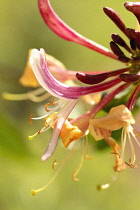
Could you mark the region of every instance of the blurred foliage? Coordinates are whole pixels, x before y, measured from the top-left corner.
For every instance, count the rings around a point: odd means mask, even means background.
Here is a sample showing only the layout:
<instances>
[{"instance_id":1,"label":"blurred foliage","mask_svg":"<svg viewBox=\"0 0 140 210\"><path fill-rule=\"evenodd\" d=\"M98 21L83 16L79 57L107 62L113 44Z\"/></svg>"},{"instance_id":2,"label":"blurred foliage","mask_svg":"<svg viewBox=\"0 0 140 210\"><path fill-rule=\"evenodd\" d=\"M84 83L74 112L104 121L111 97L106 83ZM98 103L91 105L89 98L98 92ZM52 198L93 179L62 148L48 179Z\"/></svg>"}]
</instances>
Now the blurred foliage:
<instances>
[{"instance_id":1,"label":"blurred foliage","mask_svg":"<svg viewBox=\"0 0 140 210\"><path fill-rule=\"evenodd\" d=\"M30 190L44 185L50 180L54 173L51 169L51 164L55 158L59 160L63 159L66 155L68 151L63 148L60 143L53 157L45 163L40 162L40 157L46 147L51 133L45 133L37 138L33 141L28 141L27 136L37 131L41 127L40 122L36 122L33 126L29 126L28 119L31 113L35 113L39 105L28 101L19 102L5 101L1 98L0 109L0 156L1 160L0 197L0 210L28 210L32 209L37 210L53 209L62 210L69 210L73 208L79 210L102 209L107 210L118 209L122 210L126 209L130 210L139 209L139 195L140 191L139 174L139 169L134 170L128 169L120 174L117 181L107 190L100 192L96 190L96 184L103 184L111 181L111 177L114 173L112 167L114 163L114 158L110 149L105 150L101 149L104 145L103 141L95 142L90 137L90 155L95 158L92 160L85 160L83 167L78 176L81 180L75 183L71 178L73 172L80 162L80 151L78 151L68 162L60 175L51 186L43 192L35 196L30 195ZM0 92L23 93L29 90L19 84L18 80L23 71L26 63L29 48L39 48L43 47L47 53L52 55L64 63L68 69L77 70L101 70L101 71L118 69L123 66L118 62L103 56L86 48L70 42L65 41L58 37L46 27L39 13L36 0L12 1L7 0L1 1L0 28L0 83ZM124 37L116 27L105 15L102 10L103 6L111 7L118 11L128 27L135 28L135 17L123 7L124 1L96 0L77 0L73 1L67 0L50 0L53 6L60 17L81 34L109 48L110 36L111 33L118 33ZM100 149L100 153L96 148L96 144ZM120 101L116 98L116 104ZM109 111L107 107L105 111Z\"/></svg>"}]
</instances>

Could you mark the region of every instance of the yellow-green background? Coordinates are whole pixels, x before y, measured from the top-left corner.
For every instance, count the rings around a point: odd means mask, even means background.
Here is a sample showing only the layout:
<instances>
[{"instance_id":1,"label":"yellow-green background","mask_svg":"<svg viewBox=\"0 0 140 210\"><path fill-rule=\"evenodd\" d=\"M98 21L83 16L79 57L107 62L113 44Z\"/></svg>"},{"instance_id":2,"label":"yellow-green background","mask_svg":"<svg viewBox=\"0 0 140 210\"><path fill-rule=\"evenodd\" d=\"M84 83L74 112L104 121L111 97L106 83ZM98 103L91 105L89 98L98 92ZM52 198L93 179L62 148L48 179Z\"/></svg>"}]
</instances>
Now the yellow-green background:
<instances>
[{"instance_id":1,"label":"yellow-green background","mask_svg":"<svg viewBox=\"0 0 140 210\"><path fill-rule=\"evenodd\" d=\"M72 179L72 173L76 168L80 160L80 151L70 159L58 177L51 186L43 192L35 196L30 195L30 190L41 186L48 182L55 172L51 168L52 161L57 158L59 160L63 159L68 152L59 144L57 150L52 158L44 163L39 160L46 147L50 136L50 132L42 134L33 141L29 141L27 137L35 132L42 126L42 122L35 122L34 126L30 126L28 120L30 113L35 113L39 105L28 101L18 102L5 101L1 98L0 111L0 206L0 210L69 210L73 209L80 210L100 209L109 210L135 210L139 209L140 203L139 194L140 196L140 168L134 170L129 168L125 171L119 174L117 181L108 189L100 192L96 191L96 185L105 183L111 181L111 177L114 173L112 167L114 162L113 155L110 154L111 150L107 149L98 151L94 146L94 144L90 143L90 155L95 158L92 160L85 160L83 167L78 176L80 181L75 183ZM26 62L28 49L33 48L44 48L48 54L52 55L60 60L66 65L68 69L77 70L112 70L119 69L122 65L118 62L103 56L91 50L73 43L65 41L55 35L47 27L40 16L36 0L11 0L13 1L5 0L0 3L1 7L0 16L0 89L1 93L4 91L15 93L25 93L29 88L25 88L18 84L18 80L24 69ZM61 18L67 22L72 27L85 36L109 48L110 34L116 32L122 34L117 28L105 15L102 10L103 6L111 7L118 11L128 27L135 27L135 17L123 8L124 0L50 0L53 6ZM136 155L139 156L139 150ZM140 166L140 161L137 162Z\"/></svg>"}]
</instances>

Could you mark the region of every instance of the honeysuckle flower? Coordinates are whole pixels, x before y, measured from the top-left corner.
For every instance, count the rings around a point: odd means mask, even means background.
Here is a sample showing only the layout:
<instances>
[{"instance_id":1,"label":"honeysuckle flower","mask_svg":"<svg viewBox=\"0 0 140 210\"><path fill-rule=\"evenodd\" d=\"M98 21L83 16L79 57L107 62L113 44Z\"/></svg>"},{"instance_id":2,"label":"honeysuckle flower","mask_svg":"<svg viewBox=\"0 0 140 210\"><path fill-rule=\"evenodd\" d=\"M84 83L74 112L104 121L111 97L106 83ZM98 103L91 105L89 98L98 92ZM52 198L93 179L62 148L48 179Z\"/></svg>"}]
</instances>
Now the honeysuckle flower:
<instances>
[{"instance_id":1,"label":"honeysuckle flower","mask_svg":"<svg viewBox=\"0 0 140 210\"><path fill-rule=\"evenodd\" d=\"M23 74L20 78L18 82L24 86L34 88L34 90L30 90L29 92L21 94L13 94L5 92L3 93L3 97L8 100L30 100L34 102L40 102L46 100L50 95L49 93L45 93L47 92L41 87L36 78L32 70L30 63L30 60L31 48L28 53L28 58L27 63ZM52 56L48 54L46 54L46 58L47 64L49 70L55 78L62 82L67 83L71 81L77 80L75 73L73 71L67 70L63 63L58 60Z\"/></svg>"},{"instance_id":2,"label":"honeysuckle flower","mask_svg":"<svg viewBox=\"0 0 140 210\"><path fill-rule=\"evenodd\" d=\"M86 135L87 135L89 126L89 120L97 114L109 101L113 99L115 95L125 89L130 84L122 84L103 98L102 100L88 111L82 115L75 119L67 120L70 113L74 107L77 103L79 98L83 96L91 93L98 92L102 91L114 86L114 85L119 84L121 80L118 78L112 80L104 83L101 85L96 85L85 87L80 87L70 86L62 83L55 79L50 72L47 67L45 52L42 48L40 51L34 49L31 53L30 62L31 66L36 77L41 86L54 97L60 99L54 103L54 100L46 104L45 108L47 112L47 114L39 118L35 118L31 117L32 120L40 119L45 118L44 127L32 136L28 136L31 140L37 135L47 130L52 126L54 130L49 144L42 157L42 161L47 160L54 152L57 145L59 136L60 136L65 147L68 147L71 142L77 140ZM76 175L80 169L78 168L74 174L73 178L77 181ZM48 105L54 106L56 107L49 110ZM81 163L79 167L81 168L84 156L82 155ZM34 194L39 190L31 192ZM87 154L84 155L88 158ZM58 103L58 106L55 105Z\"/></svg>"},{"instance_id":3,"label":"honeysuckle flower","mask_svg":"<svg viewBox=\"0 0 140 210\"><path fill-rule=\"evenodd\" d=\"M132 128L131 124L134 124L134 119L131 115L131 110L133 109L140 90L139 80L140 78L139 68L140 64L139 54L140 44L140 38L139 31L127 28L117 12L110 8L106 7L103 9L106 14L130 40L130 46L122 39L120 35L116 34L112 34L112 40L110 43L111 50L108 49L84 37L75 31L62 21L54 11L51 6L49 0L38 0L38 5L42 16L45 22L51 30L52 30L59 36L64 39L68 41L72 41L105 55L116 60L117 59L122 62L126 64L125 68L113 71L107 72L102 73L94 75L90 75L86 73L77 73L76 75L79 80L84 83L92 85L94 88L91 93L98 92L98 90L96 91L97 84L100 83L100 88L105 84L104 81L107 80L106 84L115 81L114 86L114 90L106 96L96 105L78 118L69 121L70 125L76 125L76 129L78 128L79 134L77 138L88 130L90 121L90 130L96 139L104 138L107 142L113 149L116 157L116 164L114 168L116 171L120 171L125 168L125 164L122 156L124 155L119 156L118 149L119 147L117 142L111 137L111 133L113 130L117 130L121 128L126 131L122 134L125 135L125 139L121 141L122 145L122 154L124 153L124 150L126 139L126 133L133 135L133 138L137 132L132 132ZM125 112L129 115L131 119L118 121L119 113L122 119L124 114L123 111L117 112L117 116L113 122L115 121L115 125L109 129L96 126L96 133L94 129L91 129L91 123L98 121L97 119L94 121L94 116L111 100L120 92L129 87L132 92L127 101L126 106L122 105L120 107L125 109ZM138 3L126 2L124 5L126 9L134 13L139 22L140 14L139 10L140 4ZM68 131L66 125L61 129L66 131L64 132L61 132L64 144L67 148L70 142L76 140L76 138L67 139L67 137L69 128L71 132L75 129L68 125ZM130 163L131 166L133 166L135 161L134 148L133 150L132 142L129 137L130 144L132 149L132 157ZM113 116L111 111L108 116L110 117L103 118L105 121L108 120L109 124L112 122L110 116ZM125 53L119 48L124 48L130 55L129 57L125 55ZM104 88L99 91L104 91L111 88L108 86L106 89L104 85ZM81 120L86 116L86 121L85 123ZM117 87L118 82L123 84L121 86ZM66 138L63 138L63 134L66 132ZM88 91L84 94L87 95ZM82 95L76 95L79 97ZM111 79L113 76L113 80Z\"/></svg>"},{"instance_id":4,"label":"honeysuckle flower","mask_svg":"<svg viewBox=\"0 0 140 210\"><path fill-rule=\"evenodd\" d=\"M121 82L119 78L108 82L102 83L102 85L95 85L87 87L80 87L70 86L62 83L55 79L51 74L47 67L45 51L42 49L39 51L35 49L31 52L30 62L31 66L36 77L41 86L49 93L53 96L57 98L62 99L63 100L59 102L58 107L57 106L53 108L51 112L48 112L44 117L44 118L48 116L53 112L56 111L59 107L61 108L61 112L59 113L58 111L57 116L53 117L52 118L54 126L54 131L48 147L44 154L42 158L43 161L47 159L51 156L55 149L57 144L59 135L63 125L65 123L66 119L76 104L79 98L84 95L105 90ZM85 115L87 115L86 126L84 125L83 127L83 122L81 126L81 118L83 117L78 118L78 120L74 120L72 121L74 126L76 125L80 130L80 131L84 133L87 131L88 127L88 121L91 117L94 114L90 114L95 111L90 111ZM54 106L55 102L54 101L46 105L46 111L50 111L47 109L49 104L50 105ZM68 142L63 144L67 147L72 140L70 141L66 140ZM45 128L43 128L39 133L45 130ZM78 139L76 138L74 137L74 140ZM32 139L32 137L29 138ZM108 99L107 102L109 101ZM36 118L31 118L34 119Z\"/></svg>"},{"instance_id":5,"label":"honeysuckle flower","mask_svg":"<svg viewBox=\"0 0 140 210\"><path fill-rule=\"evenodd\" d=\"M112 147L114 151L113 151L116 157L116 163L114 167L115 172L116 171L120 171L126 168L126 164L127 164L132 167L136 167L135 164L136 157L135 156L135 152L132 139L136 141L136 142L140 147L140 143L136 137L136 132L138 137L140 133L137 131L131 126L135 124L135 121L133 117L131 112L129 110L125 105L120 105L112 108L107 116L99 118L91 119L90 121L90 125L89 129L95 140L99 140L104 139L108 142L109 142ZM111 134L113 130L114 131L121 129L122 127L121 147L121 154L119 154L118 149L120 149L117 143L114 139L111 138ZM128 139L130 144L132 154L130 159L129 157L129 163L127 163L124 159L124 153L126 142Z\"/></svg>"},{"instance_id":6,"label":"honeysuckle flower","mask_svg":"<svg viewBox=\"0 0 140 210\"><path fill-rule=\"evenodd\" d=\"M54 98L50 102L45 105L46 113L42 116L36 118L32 116L30 117L30 121L40 119L44 119L44 127L28 138L31 140L38 135L52 127L53 131L49 144L42 157L42 161L44 161L51 157L57 145L60 136L66 149L74 141L74 145L67 157L63 161L59 162L54 161L53 167L61 163L61 166L55 175L46 186L38 190L33 190L32 195L46 188L56 177L68 158L71 156L78 144L78 140L83 137L87 137L88 132L91 132L95 140L99 140L103 139L112 147L116 162L114 168L116 172L125 169L126 165L130 165L133 169L135 166L135 152L130 135L134 138L138 145L140 145L137 139L140 135L132 126L135 122L131 112L135 104L140 91L140 86L139 82L140 76L140 32L126 27L119 15L113 10L107 7L104 8L104 11L107 15L129 39L130 43L130 47L118 34L112 34L112 40L110 43L111 50L104 47L99 44L88 39L76 32L60 19L51 6L49 0L38 0L38 6L41 14L47 26L59 36L67 41L71 41L89 48L99 53L124 63L126 66L122 69L105 72L104 71L99 74L96 72L79 72L79 73L70 71L65 69L64 65L53 58L48 56L43 49L38 50L36 49L31 50L29 57L29 61L27 65L26 71L20 81L23 85L35 87L39 87L40 88L29 94L24 97L34 101L39 101L47 99L51 94ZM69 116L81 97L90 97L94 94L97 94L104 93L103 95L99 95L99 99L89 104L95 104L90 109L78 117L71 119ZM111 101L120 93L130 92L126 105L122 105L122 101L119 106L112 108L107 116L100 118L95 118L97 113L98 113ZM124 7L135 14L139 22L139 3L126 2ZM125 144L126 144L127 136L130 143L132 154L130 161L126 162L124 158ZM115 139L111 137L112 131L116 131L122 128L121 146L119 146ZM76 177L81 168L85 156L90 159L84 151L84 142L83 140L82 155L79 167L73 175L74 180L79 181ZM65 84L68 79L73 80L77 79L86 84L92 85L90 86L79 86ZM14 95L4 95L9 99L14 99ZM121 48L124 48L130 56L125 55ZM101 186L101 190L107 188L109 184ZM40 99L37 98L41 94L43 94ZM20 99L23 99L21 95Z\"/></svg>"}]
</instances>

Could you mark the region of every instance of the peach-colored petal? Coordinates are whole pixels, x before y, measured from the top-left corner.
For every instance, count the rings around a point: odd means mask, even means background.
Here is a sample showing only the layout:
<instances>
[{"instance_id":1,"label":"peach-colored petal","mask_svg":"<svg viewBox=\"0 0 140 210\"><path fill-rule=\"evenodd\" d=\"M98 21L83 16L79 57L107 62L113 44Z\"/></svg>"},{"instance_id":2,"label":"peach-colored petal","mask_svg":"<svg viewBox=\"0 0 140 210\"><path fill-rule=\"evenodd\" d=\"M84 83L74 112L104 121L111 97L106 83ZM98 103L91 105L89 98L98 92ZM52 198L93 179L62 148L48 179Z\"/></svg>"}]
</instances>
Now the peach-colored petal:
<instances>
[{"instance_id":1,"label":"peach-colored petal","mask_svg":"<svg viewBox=\"0 0 140 210\"><path fill-rule=\"evenodd\" d=\"M91 133L94 137L96 140L100 140L109 136L109 131L112 131L117 130L123 127L125 124L127 122L134 125L135 121L131 113L125 105L119 105L119 106L112 108L107 116L95 119L91 119L90 122L90 128L89 128Z\"/></svg>"},{"instance_id":2,"label":"peach-colored petal","mask_svg":"<svg viewBox=\"0 0 140 210\"><path fill-rule=\"evenodd\" d=\"M24 86L30 87L34 87L35 88L40 86L40 85L37 80L32 70L29 60L31 52L31 50L29 50L28 54L28 58L27 62L23 75L20 77L19 82Z\"/></svg>"},{"instance_id":3,"label":"peach-colored petal","mask_svg":"<svg viewBox=\"0 0 140 210\"><path fill-rule=\"evenodd\" d=\"M68 120L66 120L61 130L60 135L60 136L62 139L64 146L67 148L71 142L77 140L81 138L83 134L81 130L76 126L74 126L71 124L70 123Z\"/></svg>"}]
</instances>

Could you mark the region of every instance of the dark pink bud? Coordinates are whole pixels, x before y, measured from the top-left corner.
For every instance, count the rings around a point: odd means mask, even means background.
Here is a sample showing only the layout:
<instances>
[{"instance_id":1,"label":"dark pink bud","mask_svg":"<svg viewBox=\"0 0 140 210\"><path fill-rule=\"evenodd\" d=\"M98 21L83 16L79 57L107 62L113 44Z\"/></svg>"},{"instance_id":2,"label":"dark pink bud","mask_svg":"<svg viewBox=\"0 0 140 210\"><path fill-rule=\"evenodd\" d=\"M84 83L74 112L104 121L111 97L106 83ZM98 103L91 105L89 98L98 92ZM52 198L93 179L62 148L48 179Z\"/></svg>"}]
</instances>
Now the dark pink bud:
<instances>
[{"instance_id":1,"label":"dark pink bud","mask_svg":"<svg viewBox=\"0 0 140 210\"><path fill-rule=\"evenodd\" d=\"M126 9L133 13L135 15L139 22L140 24L140 2L126 2L124 5Z\"/></svg>"},{"instance_id":2,"label":"dark pink bud","mask_svg":"<svg viewBox=\"0 0 140 210\"><path fill-rule=\"evenodd\" d=\"M114 33L111 35L113 41L119 45L123 47L127 46L126 45L126 43L118 34Z\"/></svg>"},{"instance_id":3,"label":"dark pink bud","mask_svg":"<svg viewBox=\"0 0 140 210\"><path fill-rule=\"evenodd\" d=\"M120 78L121 79L125 82L130 83L137 82L140 78L140 76L136 74L122 74L119 76Z\"/></svg>"},{"instance_id":4,"label":"dark pink bud","mask_svg":"<svg viewBox=\"0 0 140 210\"><path fill-rule=\"evenodd\" d=\"M111 49L115 55L120 56L124 56L124 53L123 52L115 42L111 41L110 44Z\"/></svg>"},{"instance_id":5,"label":"dark pink bud","mask_svg":"<svg viewBox=\"0 0 140 210\"><path fill-rule=\"evenodd\" d=\"M125 31L126 27L122 20L117 12L112 9L108 7L104 7L103 10L108 17L112 20L123 33L127 36L126 32Z\"/></svg>"},{"instance_id":6,"label":"dark pink bud","mask_svg":"<svg viewBox=\"0 0 140 210\"><path fill-rule=\"evenodd\" d=\"M124 48L129 52L132 53L132 51L128 45L126 43L118 34L114 33L111 35L112 40L117 44Z\"/></svg>"},{"instance_id":7,"label":"dark pink bud","mask_svg":"<svg viewBox=\"0 0 140 210\"><path fill-rule=\"evenodd\" d=\"M135 39L131 39L130 41L130 45L132 50L136 50L136 40Z\"/></svg>"},{"instance_id":8,"label":"dark pink bud","mask_svg":"<svg viewBox=\"0 0 140 210\"><path fill-rule=\"evenodd\" d=\"M128 28L127 27L126 31L129 37L136 40L139 44L140 42L140 32L136 30Z\"/></svg>"},{"instance_id":9,"label":"dark pink bud","mask_svg":"<svg viewBox=\"0 0 140 210\"><path fill-rule=\"evenodd\" d=\"M125 63L128 63L130 60L131 59L125 56L119 56L118 59L119 60Z\"/></svg>"},{"instance_id":10,"label":"dark pink bud","mask_svg":"<svg viewBox=\"0 0 140 210\"><path fill-rule=\"evenodd\" d=\"M80 81L86 84L97 84L105 80L110 77L119 75L120 74L128 71L130 69L126 68L124 69L122 69L108 72L95 75L86 74L82 73L77 73L76 76L78 79Z\"/></svg>"}]
</instances>

